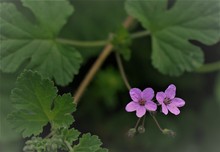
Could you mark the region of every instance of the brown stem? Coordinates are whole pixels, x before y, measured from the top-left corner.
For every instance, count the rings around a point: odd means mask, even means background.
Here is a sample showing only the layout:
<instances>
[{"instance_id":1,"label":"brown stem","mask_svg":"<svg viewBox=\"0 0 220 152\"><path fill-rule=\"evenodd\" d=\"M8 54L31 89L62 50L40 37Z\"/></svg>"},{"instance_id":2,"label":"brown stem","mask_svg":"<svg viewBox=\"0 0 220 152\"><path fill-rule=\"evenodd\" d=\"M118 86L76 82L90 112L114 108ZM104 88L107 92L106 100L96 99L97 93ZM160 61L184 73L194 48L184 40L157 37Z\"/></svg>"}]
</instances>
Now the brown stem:
<instances>
[{"instance_id":1,"label":"brown stem","mask_svg":"<svg viewBox=\"0 0 220 152\"><path fill-rule=\"evenodd\" d=\"M111 44L107 44L104 48L102 52L97 59L90 69L88 73L80 85L74 96L74 103L78 103L85 90L93 78L96 73L99 69L105 60L109 55L112 51L113 49L113 45ZM123 25L125 28L129 28L132 24L134 19L131 17L129 15L123 23Z\"/></svg>"}]
</instances>

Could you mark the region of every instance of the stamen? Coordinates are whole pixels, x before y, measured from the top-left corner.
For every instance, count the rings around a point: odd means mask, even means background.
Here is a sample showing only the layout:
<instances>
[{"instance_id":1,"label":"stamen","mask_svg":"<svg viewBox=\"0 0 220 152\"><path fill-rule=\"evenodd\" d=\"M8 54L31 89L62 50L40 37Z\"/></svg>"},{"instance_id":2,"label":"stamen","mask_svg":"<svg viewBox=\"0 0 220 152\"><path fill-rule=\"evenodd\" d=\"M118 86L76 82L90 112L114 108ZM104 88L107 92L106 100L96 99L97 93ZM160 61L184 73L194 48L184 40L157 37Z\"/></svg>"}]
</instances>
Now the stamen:
<instances>
[{"instance_id":1,"label":"stamen","mask_svg":"<svg viewBox=\"0 0 220 152\"><path fill-rule=\"evenodd\" d=\"M167 105L171 103L171 100L170 99L166 97L164 100L164 104Z\"/></svg>"},{"instance_id":2,"label":"stamen","mask_svg":"<svg viewBox=\"0 0 220 152\"><path fill-rule=\"evenodd\" d=\"M141 106L144 106L146 102L145 100L141 99L139 102L140 107Z\"/></svg>"}]
</instances>

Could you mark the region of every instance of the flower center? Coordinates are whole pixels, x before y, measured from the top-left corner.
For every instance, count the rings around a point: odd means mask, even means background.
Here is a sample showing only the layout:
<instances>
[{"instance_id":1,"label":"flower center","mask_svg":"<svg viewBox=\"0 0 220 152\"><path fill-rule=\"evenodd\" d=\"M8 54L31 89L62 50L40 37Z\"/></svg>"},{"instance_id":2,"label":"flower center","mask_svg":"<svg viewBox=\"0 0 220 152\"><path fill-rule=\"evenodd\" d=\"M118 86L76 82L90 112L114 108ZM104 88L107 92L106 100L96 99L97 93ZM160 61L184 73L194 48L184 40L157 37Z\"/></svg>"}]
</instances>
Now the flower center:
<instances>
[{"instance_id":1,"label":"flower center","mask_svg":"<svg viewBox=\"0 0 220 152\"><path fill-rule=\"evenodd\" d=\"M144 106L146 102L145 100L141 99L139 102L140 107L141 106Z\"/></svg>"},{"instance_id":2,"label":"flower center","mask_svg":"<svg viewBox=\"0 0 220 152\"><path fill-rule=\"evenodd\" d=\"M167 105L171 103L171 100L170 99L166 97L164 100L164 104Z\"/></svg>"}]
</instances>

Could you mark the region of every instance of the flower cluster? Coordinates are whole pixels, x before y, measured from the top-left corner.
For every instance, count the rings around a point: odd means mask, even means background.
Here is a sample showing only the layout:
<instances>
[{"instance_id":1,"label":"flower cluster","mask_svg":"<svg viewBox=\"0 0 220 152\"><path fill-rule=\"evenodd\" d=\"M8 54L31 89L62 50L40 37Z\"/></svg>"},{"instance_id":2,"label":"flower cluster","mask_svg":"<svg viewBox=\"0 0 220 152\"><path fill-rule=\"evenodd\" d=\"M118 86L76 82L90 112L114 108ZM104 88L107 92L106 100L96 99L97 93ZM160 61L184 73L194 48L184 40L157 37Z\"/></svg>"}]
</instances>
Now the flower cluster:
<instances>
[{"instance_id":1,"label":"flower cluster","mask_svg":"<svg viewBox=\"0 0 220 152\"><path fill-rule=\"evenodd\" d=\"M166 92L157 92L156 97L157 102L158 100L158 104L155 104L157 103L153 102L154 94L154 90L151 88L147 88L142 91L140 89L136 88L132 88L129 93L132 100L132 101L127 104L126 108L125 108L127 112L131 112L136 111L136 113L137 117L141 118L142 117L145 115L146 111L156 111L157 109L157 105L158 105L162 107L162 112L166 115L168 114L168 110L169 111L175 115L176 115L180 114L180 110L178 108L183 106L185 105L185 101L183 99L176 97L176 86L172 84L168 86L168 88L164 91Z\"/></svg>"}]
</instances>

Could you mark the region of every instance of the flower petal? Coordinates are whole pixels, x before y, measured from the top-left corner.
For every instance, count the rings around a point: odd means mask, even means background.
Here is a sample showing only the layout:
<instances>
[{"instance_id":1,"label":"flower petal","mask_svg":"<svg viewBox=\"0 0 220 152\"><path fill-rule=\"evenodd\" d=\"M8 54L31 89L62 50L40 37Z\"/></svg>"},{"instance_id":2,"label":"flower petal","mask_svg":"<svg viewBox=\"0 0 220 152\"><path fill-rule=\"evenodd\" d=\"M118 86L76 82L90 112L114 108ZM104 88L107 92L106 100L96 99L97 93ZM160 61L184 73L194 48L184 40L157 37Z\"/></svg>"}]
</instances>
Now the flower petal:
<instances>
[{"instance_id":1,"label":"flower petal","mask_svg":"<svg viewBox=\"0 0 220 152\"><path fill-rule=\"evenodd\" d=\"M156 95L157 102L158 101L161 105L163 103L164 99L166 96L167 95L163 92L158 92Z\"/></svg>"},{"instance_id":2,"label":"flower petal","mask_svg":"<svg viewBox=\"0 0 220 152\"><path fill-rule=\"evenodd\" d=\"M148 88L144 89L141 95L143 100L144 98L147 102L147 100L152 100L154 96L154 90L151 88Z\"/></svg>"},{"instance_id":3,"label":"flower petal","mask_svg":"<svg viewBox=\"0 0 220 152\"><path fill-rule=\"evenodd\" d=\"M137 88L134 88L130 89L130 93L129 91L131 99L136 102L139 102L137 101L141 100L141 90Z\"/></svg>"},{"instance_id":4,"label":"flower petal","mask_svg":"<svg viewBox=\"0 0 220 152\"><path fill-rule=\"evenodd\" d=\"M174 98L174 100L173 98L171 102L177 106L178 107L183 107L185 105L185 101L183 99L179 98Z\"/></svg>"},{"instance_id":5,"label":"flower petal","mask_svg":"<svg viewBox=\"0 0 220 152\"><path fill-rule=\"evenodd\" d=\"M175 97L176 93L176 86L172 84L170 85L169 85L167 89L165 91L166 97L171 98L169 99L173 99Z\"/></svg>"},{"instance_id":6,"label":"flower petal","mask_svg":"<svg viewBox=\"0 0 220 152\"><path fill-rule=\"evenodd\" d=\"M140 118L145 115L146 111L146 108L143 106L139 106L137 110L136 111L137 118L138 117Z\"/></svg>"},{"instance_id":7,"label":"flower petal","mask_svg":"<svg viewBox=\"0 0 220 152\"><path fill-rule=\"evenodd\" d=\"M154 102L150 101L147 101L145 105L146 109L150 111L156 111L157 107L157 106Z\"/></svg>"},{"instance_id":8,"label":"flower petal","mask_svg":"<svg viewBox=\"0 0 220 152\"><path fill-rule=\"evenodd\" d=\"M165 104L162 103L162 111L166 116L168 114L168 110Z\"/></svg>"},{"instance_id":9,"label":"flower petal","mask_svg":"<svg viewBox=\"0 0 220 152\"><path fill-rule=\"evenodd\" d=\"M126 108L125 108L127 112L132 112L137 110L140 105L138 103L131 101L133 102L129 102L126 106Z\"/></svg>"},{"instance_id":10,"label":"flower petal","mask_svg":"<svg viewBox=\"0 0 220 152\"><path fill-rule=\"evenodd\" d=\"M180 110L175 106L177 105L170 103L172 104L167 105L168 110L175 115L176 115L180 114Z\"/></svg>"}]
</instances>

